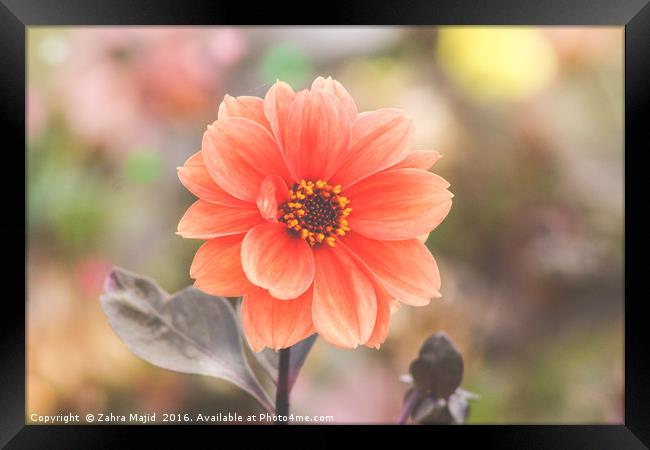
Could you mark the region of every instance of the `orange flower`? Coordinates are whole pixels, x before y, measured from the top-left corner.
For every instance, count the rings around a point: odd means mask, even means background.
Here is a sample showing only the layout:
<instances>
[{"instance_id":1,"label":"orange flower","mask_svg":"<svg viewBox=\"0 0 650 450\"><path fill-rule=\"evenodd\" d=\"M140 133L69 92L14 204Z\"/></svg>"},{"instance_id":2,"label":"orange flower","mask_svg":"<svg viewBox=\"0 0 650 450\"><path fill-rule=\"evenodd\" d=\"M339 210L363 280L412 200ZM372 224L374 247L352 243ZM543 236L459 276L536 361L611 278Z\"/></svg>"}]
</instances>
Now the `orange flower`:
<instances>
[{"instance_id":1,"label":"orange flower","mask_svg":"<svg viewBox=\"0 0 650 450\"><path fill-rule=\"evenodd\" d=\"M444 179L428 171L440 155L435 151L411 151L413 119L395 108L359 113L354 101L339 81L318 77L310 89L295 93L289 85L278 81L263 98L226 96L219 108L218 118L204 133L201 150L178 169L181 182L200 199L189 208L179 223L178 232L182 237L208 240L196 252L190 271L196 287L212 295L243 296L242 319L246 336L254 350L287 348L315 332L335 346L354 348L360 344L378 348L387 336L390 313L400 302L416 306L427 305L432 297L440 297L440 278L436 262L422 241L448 214L453 198Z\"/></svg>"}]
</instances>

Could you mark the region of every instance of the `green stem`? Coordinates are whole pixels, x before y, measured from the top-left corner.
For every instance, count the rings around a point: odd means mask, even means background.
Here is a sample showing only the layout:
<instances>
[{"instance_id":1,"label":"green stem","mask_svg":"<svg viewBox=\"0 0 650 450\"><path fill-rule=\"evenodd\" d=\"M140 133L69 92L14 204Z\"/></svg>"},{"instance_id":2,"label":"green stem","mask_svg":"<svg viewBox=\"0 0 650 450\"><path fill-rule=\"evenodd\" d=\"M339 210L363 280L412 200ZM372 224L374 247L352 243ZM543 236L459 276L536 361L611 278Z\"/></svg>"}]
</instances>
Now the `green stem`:
<instances>
[{"instance_id":1,"label":"green stem","mask_svg":"<svg viewBox=\"0 0 650 450\"><path fill-rule=\"evenodd\" d=\"M409 417L416 403L420 396L420 391L417 387L413 387L412 391L404 403L403 407L400 413L399 417L395 423L399 425L405 424Z\"/></svg>"},{"instance_id":2,"label":"green stem","mask_svg":"<svg viewBox=\"0 0 650 450\"><path fill-rule=\"evenodd\" d=\"M289 348L279 350L279 356L278 379L276 394L276 414L278 417L275 424L286 424L289 413L289 384L290 348Z\"/></svg>"}]
</instances>

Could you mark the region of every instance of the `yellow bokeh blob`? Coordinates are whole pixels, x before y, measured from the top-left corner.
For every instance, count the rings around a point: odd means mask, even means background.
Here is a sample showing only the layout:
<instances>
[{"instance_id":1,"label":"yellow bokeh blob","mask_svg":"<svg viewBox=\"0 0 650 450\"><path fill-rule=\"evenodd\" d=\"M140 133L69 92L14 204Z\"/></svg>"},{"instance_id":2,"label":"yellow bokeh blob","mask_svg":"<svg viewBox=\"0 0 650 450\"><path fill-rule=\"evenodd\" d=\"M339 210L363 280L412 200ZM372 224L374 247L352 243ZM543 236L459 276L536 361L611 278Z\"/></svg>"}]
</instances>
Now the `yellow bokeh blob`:
<instances>
[{"instance_id":1,"label":"yellow bokeh blob","mask_svg":"<svg viewBox=\"0 0 650 450\"><path fill-rule=\"evenodd\" d=\"M440 27L437 45L437 56L442 69L458 84L470 94L487 99L512 100L522 99L537 92L555 77L557 66L554 49L540 30L522 27Z\"/></svg>"}]
</instances>

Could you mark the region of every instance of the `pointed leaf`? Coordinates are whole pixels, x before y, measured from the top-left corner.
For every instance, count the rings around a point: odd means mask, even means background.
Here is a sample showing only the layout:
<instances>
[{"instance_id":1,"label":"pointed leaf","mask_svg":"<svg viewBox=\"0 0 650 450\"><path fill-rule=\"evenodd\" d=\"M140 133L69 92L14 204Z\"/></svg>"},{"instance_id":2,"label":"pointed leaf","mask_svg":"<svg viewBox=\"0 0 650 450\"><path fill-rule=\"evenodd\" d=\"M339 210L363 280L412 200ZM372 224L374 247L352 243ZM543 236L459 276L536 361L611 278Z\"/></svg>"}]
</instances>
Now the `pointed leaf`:
<instances>
[{"instance_id":1,"label":"pointed leaf","mask_svg":"<svg viewBox=\"0 0 650 450\"><path fill-rule=\"evenodd\" d=\"M297 379L299 373L306 359L308 354L315 342L319 334L315 333L314 334L297 343L291 347L289 363L289 390L290 392Z\"/></svg>"},{"instance_id":2,"label":"pointed leaf","mask_svg":"<svg viewBox=\"0 0 650 450\"><path fill-rule=\"evenodd\" d=\"M206 294L192 287L186 288L170 296L151 280L116 267L108 277L104 293L101 298L101 304L114 331L133 353L150 363L163 368L179 372L212 376L230 381L245 390L258 400L265 409L273 411L272 403L254 376L244 357L240 334L232 308L226 299Z\"/></svg>"},{"instance_id":3,"label":"pointed leaf","mask_svg":"<svg viewBox=\"0 0 650 450\"><path fill-rule=\"evenodd\" d=\"M264 369L270 377L275 384L277 384L277 375L279 364L279 353L274 350L266 347L263 351L259 352L253 352L256 359Z\"/></svg>"},{"instance_id":4,"label":"pointed leaf","mask_svg":"<svg viewBox=\"0 0 650 450\"><path fill-rule=\"evenodd\" d=\"M289 363L289 392L291 390L296 381L300 371L308 355L318 336L315 332L314 334L297 343L291 347ZM267 348L261 352L254 352L255 357L260 364L267 372L275 384L277 385L279 360L279 352Z\"/></svg>"}]
</instances>

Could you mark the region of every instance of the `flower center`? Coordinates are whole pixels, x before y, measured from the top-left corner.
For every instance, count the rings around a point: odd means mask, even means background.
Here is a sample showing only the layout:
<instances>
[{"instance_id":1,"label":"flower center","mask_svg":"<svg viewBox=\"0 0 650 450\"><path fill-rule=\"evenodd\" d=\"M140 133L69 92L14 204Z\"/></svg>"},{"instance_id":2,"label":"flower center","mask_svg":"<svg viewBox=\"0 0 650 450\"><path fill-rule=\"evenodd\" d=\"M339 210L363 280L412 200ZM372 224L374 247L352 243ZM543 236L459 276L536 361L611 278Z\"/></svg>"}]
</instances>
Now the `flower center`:
<instances>
[{"instance_id":1,"label":"flower center","mask_svg":"<svg viewBox=\"0 0 650 450\"><path fill-rule=\"evenodd\" d=\"M346 234L350 229L346 218L353 209L346 206L351 202L341 194L341 185L333 186L322 180L312 181L302 180L298 183L294 183L289 192L289 200L281 205L278 212L278 220L286 224L291 233L304 239L312 247L325 243L333 248L338 237Z\"/></svg>"}]
</instances>

